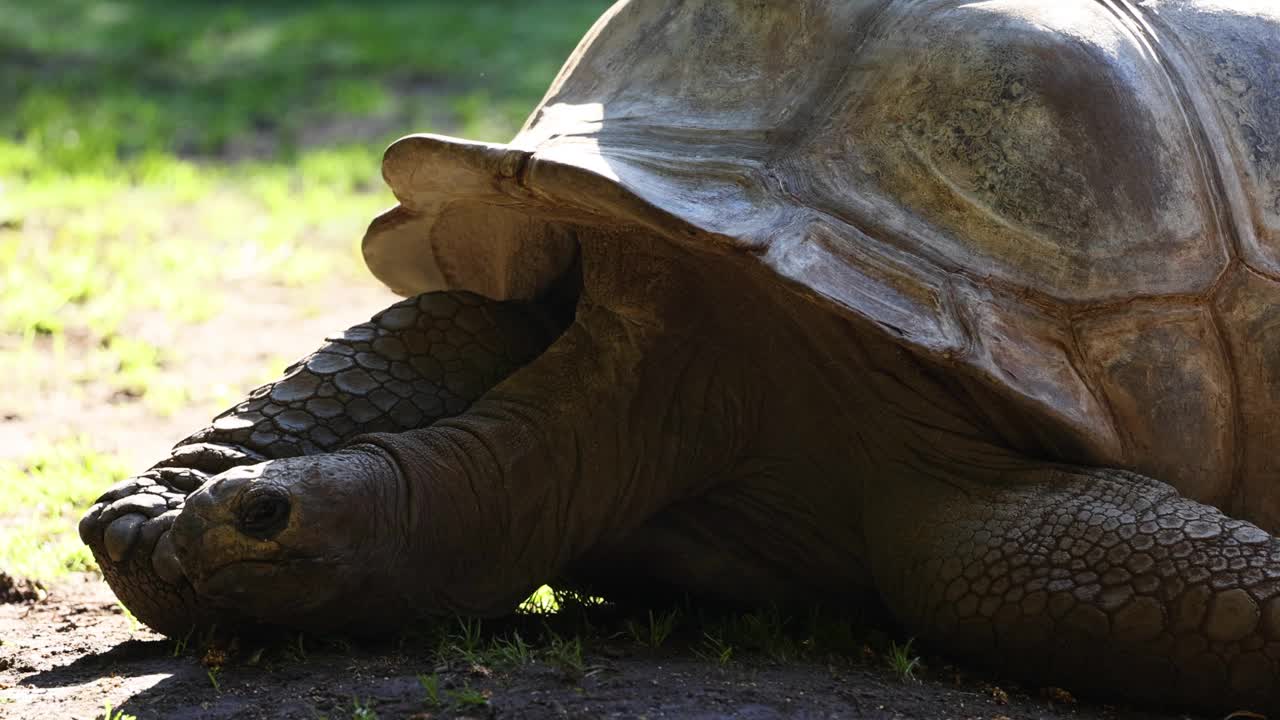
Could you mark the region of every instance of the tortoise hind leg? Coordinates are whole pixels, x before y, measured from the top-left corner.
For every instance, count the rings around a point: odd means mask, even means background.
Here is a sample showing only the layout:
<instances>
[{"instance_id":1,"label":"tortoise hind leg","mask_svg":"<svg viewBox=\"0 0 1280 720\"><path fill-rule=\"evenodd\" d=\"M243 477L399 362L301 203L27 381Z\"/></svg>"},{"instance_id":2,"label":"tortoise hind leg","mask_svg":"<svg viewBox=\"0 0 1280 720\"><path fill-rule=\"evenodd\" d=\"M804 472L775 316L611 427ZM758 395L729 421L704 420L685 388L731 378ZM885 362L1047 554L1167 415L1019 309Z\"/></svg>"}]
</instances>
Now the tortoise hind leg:
<instances>
[{"instance_id":1,"label":"tortoise hind leg","mask_svg":"<svg viewBox=\"0 0 1280 720\"><path fill-rule=\"evenodd\" d=\"M166 535L185 498L209 478L232 467L275 458L330 452L361 433L412 430L462 412L478 397L545 349L570 321L572 309L561 303L492 302L465 292L441 292L421 295L392 305L368 322L351 328L286 370L285 377L252 391L246 399L214 419L210 425L177 444L169 456L139 476L122 482L102 495L80 523L80 532L118 598L141 620L164 633L180 634L211 616L182 575Z\"/></svg>"},{"instance_id":2,"label":"tortoise hind leg","mask_svg":"<svg viewBox=\"0 0 1280 720\"><path fill-rule=\"evenodd\" d=\"M1215 710L1280 710L1280 540L1250 523L1226 517L1217 509L1182 498L1170 485L1124 471L1042 466L1011 470L988 485L961 481L946 487L904 482L870 512L876 582L889 607L909 628L947 649L1046 683L1139 700L1195 706Z\"/></svg>"}]
</instances>

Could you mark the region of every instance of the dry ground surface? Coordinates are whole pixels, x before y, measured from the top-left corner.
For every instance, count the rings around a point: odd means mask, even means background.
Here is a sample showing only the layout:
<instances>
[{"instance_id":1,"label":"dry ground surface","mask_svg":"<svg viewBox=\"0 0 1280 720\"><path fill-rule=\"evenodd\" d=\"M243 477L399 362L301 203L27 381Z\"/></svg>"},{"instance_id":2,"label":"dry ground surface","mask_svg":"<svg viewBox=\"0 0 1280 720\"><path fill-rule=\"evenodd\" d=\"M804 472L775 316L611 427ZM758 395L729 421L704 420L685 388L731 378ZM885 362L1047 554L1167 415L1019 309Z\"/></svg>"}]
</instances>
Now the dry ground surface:
<instances>
[{"instance_id":1,"label":"dry ground surface","mask_svg":"<svg viewBox=\"0 0 1280 720\"><path fill-rule=\"evenodd\" d=\"M238 638L235 650L211 667L208 656L131 624L102 583L89 576L55 584L44 601L0 605L0 718L101 718L109 710L140 718L423 718L672 718L770 720L777 718L912 718L945 719L1055 718L1152 720L1179 717L1076 702L1058 691L1031 692L942 664L921 672L922 681L902 680L878 656L847 655L816 659L771 659L763 655L720 661L697 646L647 647L629 632L589 640L585 652L541 642L521 660L519 651L487 649L468 654L465 629L431 642L413 634L377 642L308 637Z\"/></svg>"},{"instance_id":2,"label":"dry ground surface","mask_svg":"<svg viewBox=\"0 0 1280 720\"><path fill-rule=\"evenodd\" d=\"M74 532L76 519L104 487L160 458L168 447L334 332L365 319L392 299L363 273L354 247L368 218L392 201L377 179L377 154L390 138L411 130L445 131L495 141L508 137L605 0L371 0L365 3L132 0L0 0L0 277L0 718L597 718L1174 718L1073 701L1066 692L1026 688L925 655L888 630L844 619L812 621L765 611L708 620L697 607L627 613L608 606L580 612L569 605L483 626L453 618L374 642L263 631L175 642L138 626L105 587Z\"/></svg>"}]
</instances>

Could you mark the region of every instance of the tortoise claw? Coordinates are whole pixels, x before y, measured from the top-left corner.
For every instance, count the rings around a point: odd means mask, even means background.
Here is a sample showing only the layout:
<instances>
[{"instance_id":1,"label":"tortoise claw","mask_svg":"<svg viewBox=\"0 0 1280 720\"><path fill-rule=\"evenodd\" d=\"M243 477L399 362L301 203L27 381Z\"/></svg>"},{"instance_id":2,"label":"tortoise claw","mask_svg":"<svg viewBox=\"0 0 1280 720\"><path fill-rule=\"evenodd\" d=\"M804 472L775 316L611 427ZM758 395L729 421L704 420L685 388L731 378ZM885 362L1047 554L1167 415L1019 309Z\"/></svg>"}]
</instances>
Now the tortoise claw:
<instances>
[{"instance_id":1,"label":"tortoise claw","mask_svg":"<svg viewBox=\"0 0 1280 720\"><path fill-rule=\"evenodd\" d=\"M161 536L169 530L180 513L180 509L172 509L143 524L138 541L143 548L154 547Z\"/></svg>"},{"instance_id":2,"label":"tortoise claw","mask_svg":"<svg viewBox=\"0 0 1280 720\"><path fill-rule=\"evenodd\" d=\"M190 468L180 467L159 467L148 471L146 475L153 477L158 483L187 494L193 492L206 482L214 474Z\"/></svg>"},{"instance_id":3,"label":"tortoise claw","mask_svg":"<svg viewBox=\"0 0 1280 720\"><path fill-rule=\"evenodd\" d=\"M102 511L106 508L107 503L99 501L88 509L80 521L78 527L79 534L82 541L85 545L92 545L93 541L97 539L97 532L102 527L99 521Z\"/></svg>"},{"instance_id":4,"label":"tortoise claw","mask_svg":"<svg viewBox=\"0 0 1280 720\"><path fill-rule=\"evenodd\" d=\"M172 493L153 492L149 490L124 497L111 503L101 512L100 522L109 523L122 516L133 513L141 514L147 519L153 518L168 510L168 500Z\"/></svg>"},{"instance_id":5,"label":"tortoise claw","mask_svg":"<svg viewBox=\"0 0 1280 720\"><path fill-rule=\"evenodd\" d=\"M170 456L155 465L155 469L175 468L180 470L197 471L206 475L215 475L236 466L261 463L268 458L252 450L236 445L218 443L196 442L175 447Z\"/></svg>"},{"instance_id":6,"label":"tortoise claw","mask_svg":"<svg viewBox=\"0 0 1280 720\"><path fill-rule=\"evenodd\" d=\"M134 495L155 484L153 479L144 474L139 476L132 477L117 483L109 488L99 496L95 502L106 505L123 498Z\"/></svg>"},{"instance_id":7,"label":"tortoise claw","mask_svg":"<svg viewBox=\"0 0 1280 720\"><path fill-rule=\"evenodd\" d=\"M176 585L183 581L185 577L177 556L176 549L172 539L172 533L166 531L159 537L151 556L152 567L159 577L169 583Z\"/></svg>"},{"instance_id":8,"label":"tortoise claw","mask_svg":"<svg viewBox=\"0 0 1280 720\"><path fill-rule=\"evenodd\" d=\"M103 494L81 519L78 528L81 540L96 551L103 552L112 562L120 563L139 545L148 549L152 547L161 534L171 526L185 500L186 492L167 483L158 482L148 473L119 483Z\"/></svg>"},{"instance_id":9,"label":"tortoise claw","mask_svg":"<svg viewBox=\"0 0 1280 720\"><path fill-rule=\"evenodd\" d=\"M117 518L108 525L104 533L103 540L108 556L117 563L122 562L135 544L141 533L141 526L148 521L147 516L136 513L130 513Z\"/></svg>"}]
</instances>

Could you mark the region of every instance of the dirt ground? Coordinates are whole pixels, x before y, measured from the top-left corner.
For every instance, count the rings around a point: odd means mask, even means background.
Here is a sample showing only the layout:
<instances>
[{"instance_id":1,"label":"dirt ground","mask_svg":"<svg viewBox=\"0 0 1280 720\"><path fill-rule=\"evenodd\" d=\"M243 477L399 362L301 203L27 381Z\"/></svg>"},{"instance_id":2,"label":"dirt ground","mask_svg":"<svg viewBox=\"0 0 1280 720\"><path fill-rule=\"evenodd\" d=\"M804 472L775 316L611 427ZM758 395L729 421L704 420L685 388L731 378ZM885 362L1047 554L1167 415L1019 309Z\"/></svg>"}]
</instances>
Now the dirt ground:
<instances>
[{"instance_id":1,"label":"dirt ground","mask_svg":"<svg viewBox=\"0 0 1280 720\"><path fill-rule=\"evenodd\" d=\"M434 666L432 649L405 644L327 644L283 659L278 652L253 664L230 662L217 676L216 688L200 659L190 654L174 655L175 643L129 622L104 584L87 576L53 587L45 600L0 605L0 718L98 718L107 704L139 718L373 718L528 718L664 718L768 720L775 718L872 718L985 719L1057 718L1158 720L1189 716L1149 714L1079 702L1059 702L1004 684L1008 702L1001 702L989 681L944 666L926 673L921 683L902 682L874 660L853 658L833 664L779 663L746 659L721 665L692 656L638 648L629 638L618 638L585 654L585 672L573 676L539 661L506 671L458 664ZM443 703L432 708L418 676L436 673ZM464 687L480 691L484 704L462 705L449 697ZM250 648L242 648L239 657L253 656Z\"/></svg>"},{"instance_id":2,"label":"dirt ground","mask_svg":"<svg viewBox=\"0 0 1280 720\"><path fill-rule=\"evenodd\" d=\"M321 346L323 338L363 321L398 298L370 278L367 282L344 282L304 288L248 283L217 288L226 299L224 310L211 320L195 325L177 324L157 313L130 318L130 335L174 352L164 371L192 388L198 396L206 397L210 388L227 385L237 399L262 380L262 369L276 359L292 362ZM38 441L85 436L99 452L112 453L140 470L166 455L169 448L195 430L205 426L212 415L226 408L205 401L188 404L169 417L158 416L143 403L122 395L100 377L87 382L71 382L66 379L82 374L75 363L88 352L76 346L78 338L70 338L69 367L51 369L47 381L6 387L0 395L0 459L21 460Z\"/></svg>"}]
</instances>

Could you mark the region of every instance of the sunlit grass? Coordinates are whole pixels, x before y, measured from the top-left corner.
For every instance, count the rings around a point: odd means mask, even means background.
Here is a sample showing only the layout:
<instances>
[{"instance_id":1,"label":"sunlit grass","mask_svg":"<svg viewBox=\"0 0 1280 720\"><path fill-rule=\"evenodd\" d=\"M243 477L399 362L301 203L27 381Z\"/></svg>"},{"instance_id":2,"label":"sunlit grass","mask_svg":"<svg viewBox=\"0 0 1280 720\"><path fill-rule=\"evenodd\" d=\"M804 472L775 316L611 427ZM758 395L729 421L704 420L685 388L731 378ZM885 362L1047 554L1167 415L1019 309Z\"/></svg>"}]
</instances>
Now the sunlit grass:
<instances>
[{"instance_id":1,"label":"sunlit grass","mask_svg":"<svg viewBox=\"0 0 1280 720\"><path fill-rule=\"evenodd\" d=\"M39 412L44 398L104 397L82 389L107 387L111 402L138 403L160 418L210 398L229 406L245 389L183 375L182 329L209 320L233 304L252 305L257 288L342 285L366 274L357 247L369 219L394 202L380 180L379 158L387 142L407 132L436 131L501 142L514 134L580 36L611 0L437 0L374 0L361 4L284 0L271 3L47 0L0 0L0 106L0 321L0 420ZM44 579L93 564L74 532L79 511L125 468L81 441L62 439L23 462L0 465L0 568ZM274 378L286 361L273 357L258 379ZM158 323L177 332L150 333Z\"/></svg>"},{"instance_id":2,"label":"sunlit grass","mask_svg":"<svg viewBox=\"0 0 1280 720\"><path fill-rule=\"evenodd\" d=\"M95 348L89 366L123 392L167 413L189 396L179 387L157 384L164 356L131 334L141 313L158 313L174 324L199 323L245 297L227 296L231 284L304 286L351 277L364 271L356 246L369 219L394 201L379 179L379 155L388 140L416 130L450 131L486 140L504 140L515 131L575 42L608 0L533 0L515 5L497 0L345 3L162 3L157 0L0 2L6 20L0 27L0 97L7 109L0 117L0 346L10 378L47 370L43 351L32 353L32 338L77 338L76 348Z\"/></svg>"},{"instance_id":3,"label":"sunlit grass","mask_svg":"<svg viewBox=\"0 0 1280 720\"><path fill-rule=\"evenodd\" d=\"M450 108L453 97L471 96L496 139L505 139L519 124L591 21L610 4L609 0L434 0L430 2L386 0L357 3L288 1L255 4L244 0L213 3L118 0L111 2L0 0L0 50L19 71L0 74L0 96L13 98L0 122L0 135L19 138L53 170L66 173L113 166L119 157L161 152L211 154L244 152L262 141L283 154L312 144L315 135L339 119L371 121L386 133L409 127L457 126Z\"/></svg>"},{"instance_id":4,"label":"sunlit grass","mask_svg":"<svg viewBox=\"0 0 1280 720\"><path fill-rule=\"evenodd\" d=\"M360 154L319 151L290 166L264 164L231 168L204 168L176 160L167 175L182 178L177 182L96 176L57 176L32 183L8 197L10 220L0 232L0 333L56 333L79 326L105 338L117 332L127 314L144 308L162 311L177 321L196 322L213 316L225 300L217 290L224 282L253 278L288 284L307 284L333 273L354 273L360 266L356 245L370 217L391 202L389 194L373 189L378 166L376 148ZM354 191L353 171L339 172L345 167L358 168L366 192Z\"/></svg>"},{"instance_id":5,"label":"sunlit grass","mask_svg":"<svg viewBox=\"0 0 1280 720\"><path fill-rule=\"evenodd\" d=\"M87 440L80 438L34 449L26 459L16 462L0 462L0 567L14 575L49 581L72 571L87 571L96 567L89 550L81 544L75 529L79 518L97 496L110 484L127 476L127 467L113 456L97 452Z\"/></svg>"},{"instance_id":6,"label":"sunlit grass","mask_svg":"<svg viewBox=\"0 0 1280 720\"><path fill-rule=\"evenodd\" d=\"M205 167L175 159L149 161L131 177L51 176L32 183L8 198L8 221L0 233L0 336L10 335L9 347L28 345L37 334L58 339L70 333L91 351L88 367L122 392L170 412L184 400L182 389L155 385L167 352L129 334L141 313L155 312L175 324L197 323L215 316L226 303L253 300L228 295L230 285L278 284L297 286L348 279L363 271L356 245L369 218L390 203L389 196L375 188L377 149L363 151L315 151L291 165L262 163L235 167ZM44 368L48 359L36 354L27 359Z\"/></svg>"}]
</instances>

